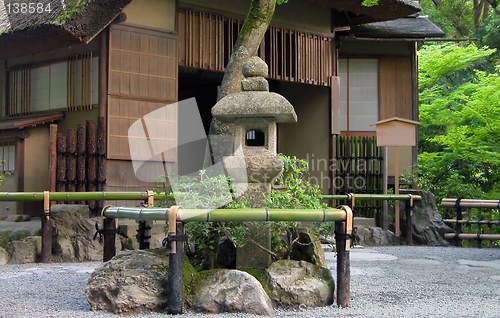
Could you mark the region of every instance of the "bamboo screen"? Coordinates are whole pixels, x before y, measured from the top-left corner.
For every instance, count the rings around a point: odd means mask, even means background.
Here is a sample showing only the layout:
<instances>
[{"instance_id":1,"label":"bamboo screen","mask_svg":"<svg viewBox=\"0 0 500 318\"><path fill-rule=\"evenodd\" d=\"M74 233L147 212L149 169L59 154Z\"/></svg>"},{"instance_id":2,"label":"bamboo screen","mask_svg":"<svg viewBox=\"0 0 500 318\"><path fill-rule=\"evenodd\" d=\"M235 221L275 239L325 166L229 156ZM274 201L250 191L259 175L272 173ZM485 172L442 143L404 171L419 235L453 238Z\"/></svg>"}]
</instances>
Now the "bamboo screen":
<instances>
[{"instance_id":1,"label":"bamboo screen","mask_svg":"<svg viewBox=\"0 0 500 318\"><path fill-rule=\"evenodd\" d=\"M321 35L274 26L270 26L259 49L259 56L269 64L269 78L326 86L331 85L329 80L334 74L334 47L333 38ZM179 16L179 64L184 66L217 71L224 71L244 20L187 9L180 9Z\"/></svg>"},{"instance_id":2,"label":"bamboo screen","mask_svg":"<svg viewBox=\"0 0 500 318\"><path fill-rule=\"evenodd\" d=\"M14 116L18 115L22 116L30 114L30 95L31 91L30 86L31 82L30 77L30 64L10 68L8 71L9 75L8 106L8 116Z\"/></svg>"}]
</instances>

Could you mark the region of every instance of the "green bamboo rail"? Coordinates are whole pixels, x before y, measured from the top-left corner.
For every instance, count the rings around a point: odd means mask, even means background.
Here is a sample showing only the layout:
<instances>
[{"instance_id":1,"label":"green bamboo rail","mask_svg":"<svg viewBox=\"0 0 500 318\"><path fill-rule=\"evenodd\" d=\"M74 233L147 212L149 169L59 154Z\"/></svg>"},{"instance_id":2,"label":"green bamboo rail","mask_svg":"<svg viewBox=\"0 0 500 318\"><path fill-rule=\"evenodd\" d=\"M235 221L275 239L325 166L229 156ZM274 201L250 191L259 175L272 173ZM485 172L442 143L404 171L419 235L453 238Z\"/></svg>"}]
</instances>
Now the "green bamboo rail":
<instances>
[{"instance_id":1,"label":"green bamboo rail","mask_svg":"<svg viewBox=\"0 0 500 318\"><path fill-rule=\"evenodd\" d=\"M124 192L105 191L101 192L49 192L49 199L52 201L77 201L100 200L145 200L149 198L148 192L144 191L145 192L136 191L138 192ZM0 201L44 201L44 192L0 192ZM172 199L174 198L163 193L154 193L154 199Z\"/></svg>"},{"instance_id":2,"label":"green bamboo rail","mask_svg":"<svg viewBox=\"0 0 500 318\"><path fill-rule=\"evenodd\" d=\"M414 200L420 200L421 196L417 195L405 194L401 194L397 195L393 194L353 194L351 195L347 194L345 195L321 195L321 199L326 200L350 200L353 196L357 200L408 200L412 198L412 196Z\"/></svg>"},{"instance_id":3,"label":"green bamboo rail","mask_svg":"<svg viewBox=\"0 0 500 318\"><path fill-rule=\"evenodd\" d=\"M206 209L184 209L180 208L177 213L177 221L184 222L219 222L230 221L234 222L255 221L298 221L321 222L325 222L346 221L346 212L342 209L269 209L265 208L249 209L216 209L212 210ZM142 208L120 207L107 207L103 215L108 218L127 218L141 221L164 220L168 220L169 208Z\"/></svg>"},{"instance_id":4,"label":"green bamboo rail","mask_svg":"<svg viewBox=\"0 0 500 318\"><path fill-rule=\"evenodd\" d=\"M141 208L119 207L108 207L103 211L104 221L104 261L112 258L116 252L115 240L116 234L116 219L121 218L133 219L141 221L168 220L168 233L167 240L170 244L169 265L169 314L182 314L182 272L183 244L175 244L184 240L184 223L189 222L218 222L229 221L233 222L256 221L298 221L335 222L335 227L337 250L337 304L341 307L349 307L350 299L350 262L349 258L350 244L349 236L352 232L352 211L347 205L334 209L272 209L264 208L242 209L186 209L176 206L168 208Z\"/></svg>"}]
</instances>

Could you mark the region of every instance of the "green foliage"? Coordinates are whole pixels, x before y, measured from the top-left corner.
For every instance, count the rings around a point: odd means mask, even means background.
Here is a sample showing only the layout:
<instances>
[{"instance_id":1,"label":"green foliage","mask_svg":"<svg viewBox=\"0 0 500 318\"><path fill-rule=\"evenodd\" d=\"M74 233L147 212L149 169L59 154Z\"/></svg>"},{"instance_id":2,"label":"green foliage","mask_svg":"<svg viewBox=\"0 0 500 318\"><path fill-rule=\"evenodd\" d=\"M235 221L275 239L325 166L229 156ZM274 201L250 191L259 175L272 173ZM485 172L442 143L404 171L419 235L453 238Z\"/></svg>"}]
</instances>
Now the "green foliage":
<instances>
[{"instance_id":1,"label":"green foliage","mask_svg":"<svg viewBox=\"0 0 500 318\"><path fill-rule=\"evenodd\" d=\"M159 177L158 180L171 181L156 192L165 191L168 197L175 198L176 202L171 199L165 200L158 205L162 206L181 205L186 208L195 208L206 209L221 208L242 209L250 207L250 201L236 201L235 194L235 189L231 179L223 175L208 177L205 171L200 171L200 177L183 177L172 175ZM281 155L284 162L284 173L275 180L275 184L283 186L283 191L272 190L270 196L266 199L264 205L270 208L295 209L310 209L327 208L326 204L320 202L321 189L316 185L311 185L304 176L309 172L308 162L292 157ZM246 242L249 222L244 223L234 222L210 222L200 223L187 223L185 228L190 240L187 253L193 258L198 260L198 264L214 251L221 235L227 236L235 246L241 246ZM297 222L265 222L271 228L272 236L272 250L275 258L287 258L295 241L298 239ZM323 224L315 228L317 234L327 231L332 231L329 225ZM228 198L228 188L232 197ZM261 222L257 226L264 226ZM227 203L228 199L232 202Z\"/></svg>"},{"instance_id":2,"label":"green foliage","mask_svg":"<svg viewBox=\"0 0 500 318\"><path fill-rule=\"evenodd\" d=\"M284 166L284 171L274 182L275 185L280 185L285 187L283 191L271 190L271 195L266 199L265 206L270 208L297 209L313 209L326 208L327 204L320 203L319 198L321 194L321 190L318 185L311 185L304 175L309 172L308 161L297 159L295 156L291 157L279 154L283 158Z\"/></svg>"},{"instance_id":3,"label":"green foliage","mask_svg":"<svg viewBox=\"0 0 500 318\"><path fill-rule=\"evenodd\" d=\"M18 231L14 232L10 231L2 232L0 234L0 247L6 248L5 247L8 242L16 241L20 241L27 237L31 235L30 231L25 230L23 231Z\"/></svg>"},{"instance_id":4,"label":"green foliage","mask_svg":"<svg viewBox=\"0 0 500 318\"><path fill-rule=\"evenodd\" d=\"M423 9L424 13L428 15L430 19L440 27L446 33L448 38L461 38L470 36L474 32L473 9L472 1L466 0L443 0L439 1L440 5L436 5L436 1L432 0L422 0L419 4Z\"/></svg>"},{"instance_id":5,"label":"green foliage","mask_svg":"<svg viewBox=\"0 0 500 318\"><path fill-rule=\"evenodd\" d=\"M362 6L366 6L369 7L374 6L378 4L378 0L363 0L362 5Z\"/></svg>"},{"instance_id":6,"label":"green foliage","mask_svg":"<svg viewBox=\"0 0 500 318\"><path fill-rule=\"evenodd\" d=\"M420 127L418 165L416 171L408 174L403 178L409 181L418 181L419 188L433 192L439 200L445 197L453 197L482 198L491 197L490 193L498 193L498 184L500 177L500 74L497 68L492 74L475 69L479 62L495 53L494 49L480 48L473 44L462 45L447 43L436 45L426 45L419 52L420 121L424 124Z\"/></svg>"}]
</instances>

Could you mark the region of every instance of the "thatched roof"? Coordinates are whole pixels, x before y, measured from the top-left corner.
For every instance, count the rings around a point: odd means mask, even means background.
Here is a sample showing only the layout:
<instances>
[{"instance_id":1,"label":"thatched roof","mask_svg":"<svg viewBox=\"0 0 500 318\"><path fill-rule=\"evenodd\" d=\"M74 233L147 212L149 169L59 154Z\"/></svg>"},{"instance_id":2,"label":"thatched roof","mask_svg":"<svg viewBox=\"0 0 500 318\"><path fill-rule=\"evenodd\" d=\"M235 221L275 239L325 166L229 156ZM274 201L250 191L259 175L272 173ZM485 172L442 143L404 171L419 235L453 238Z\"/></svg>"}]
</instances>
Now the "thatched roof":
<instances>
[{"instance_id":1,"label":"thatched roof","mask_svg":"<svg viewBox=\"0 0 500 318\"><path fill-rule=\"evenodd\" d=\"M375 38L413 38L417 39L424 38L440 38L445 36L445 34L442 30L426 17L407 17L389 21L369 23L363 25L353 26L347 33L355 35L356 37Z\"/></svg>"},{"instance_id":2,"label":"thatched roof","mask_svg":"<svg viewBox=\"0 0 500 318\"><path fill-rule=\"evenodd\" d=\"M13 3L28 3L28 0L0 0L0 60L12 57L27 55L69 46L81 43L87 43L91 40L113 20L131 0L47 0L40 2L45 4L50 3L51 12L14 14L12 8ZM353 25L377 21L384 21L404 17L419 12L421 8L410 0L379 0L376 6L363 6L363 0L300 0L309 3L335 9L339 12L339 18L335 20L335 26ZM11 4L11 13L8 12L8 4Z\"/></svg>"},{"instance_id":3,"label":"thatched roof","mask_svg":"<svg viewBox=\"0 0 500 318\"><path fill-rule=\"evenodd\" d=\"M43 1L44 9L50 4L50 12L46 11L30 13L14 13L14 3L28 3L23 0L0 0L0 59L5 59L10 57L26 55L82 43L87 43L91 40L113 20L131 0L55 0Z\"/></svg>"},{"instance_id":4,"label":"thatched roof","mask_svg":"<svg viewBox=\"0 0 500 318\"><path fill-rule=\"evenodd\" d=\"M421 8L412 0L378 0L377 4L372 6L363 5L365 0L302 0L303 2L312 3L318 5L335 9L343 13L344 17L338 16L343 19L338 19L334 22L336 26L349 25L354 25L368 23L378 21L386 21L408 16L420 12Z\"/></svg>"}]
</instances>

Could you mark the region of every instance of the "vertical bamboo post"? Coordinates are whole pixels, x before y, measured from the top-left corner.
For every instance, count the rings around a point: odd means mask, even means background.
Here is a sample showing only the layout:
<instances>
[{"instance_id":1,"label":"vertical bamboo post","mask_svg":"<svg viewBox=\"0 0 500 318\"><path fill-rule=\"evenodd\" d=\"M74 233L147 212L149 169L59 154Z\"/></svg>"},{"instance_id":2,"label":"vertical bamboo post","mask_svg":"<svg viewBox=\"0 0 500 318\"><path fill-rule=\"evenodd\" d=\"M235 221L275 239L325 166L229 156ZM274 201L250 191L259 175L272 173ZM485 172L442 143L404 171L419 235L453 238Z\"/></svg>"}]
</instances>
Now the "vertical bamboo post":
<instances>
[{"instance_id":1,"label":"vertical bamboo post","mask_svg":"<svg viewBox=\"0 0 500 318\"><path fill-rule=\"evenodd\" d=\"M66 183L68 192L75 192L75 132L71 129L67 129L66 140L66 145L67 143L66 150L67 154L66 163ZM69 201L68 204L73 204L75 201Z\"/></svg>"},{"instance_id":2,"label":"vertical bamboo post","mask_svg":"<svg viewBox=\"0 0 500 318\"><path fill-rule=\"evenodd\" d=\"M106 171L106 130L104 117L98 117L97 138L97 191L105 191ZM97 203L98 210L101 210L104 205L104 201L100 200Z\"/></svg>"},{"instance_id":3,"label":"vertical bamboo post","mask_svg":"<svg viewBox=\"0 0 500 318\"><path fill-rule=\"evenodd\" d=\"M81 124L77 124L77 137L76 135L77 142L77 153L76 176L77 182L76 187L77 192L85 192L86 189L85 184L86 175L85 170L86 163L85 142L85 127ZM85 204L84 200L79 202L79 204Z\"/></svg>"},{"instance_id":4,"label":"vertical bamboo post","mask_svg":"<svg viewBox=\"0 0 500 318\"><path fill-rule=\"evenodd\" d=\"M44 191L44 199L43 204L44 208L42 216L42 244L41 263L51 263L51 254L52 250L51 245L52 245L51 234L51 227L50 210L49 191Z\"/></svg>"},{"instance_id":5,"label":"vertical bamboo post","mask_svg":"<svg viewBox=\"0 0 500 318\"><path fill-rule=\"evenodd\" d=\"M95 137L95 123L91 120L86 120L86 135L87 165L87 191L92 192L96 190L96 161L95 154L96 156ZM88 201L89 208L91 216L96 216L96 206L95 201Z\"/></svg>"},{"instance_id":6,"label":"vertical bamboo post","mask_svg":"<svg viewBox=\"0 0 500 318\"><path fill-rule=\"evenodd\" d=\"M115 218L104 218L103 222L103 226L104 234L103 232L104 239L103 258L103 262L108 261L116 255L116 241L117 227L117 223Z\"/></svg>"},{"instance_id":7,"label":"vertical bamboo post","mask_svg":"<svg viewBox=\"0 0 500 318\"><path fill-rule=\"evenodd\" d=\"M49 163L49 192L56 192L57 169L57 124L50 124L49 141L49 152L50 156ZM55 205L55 201L50 203Z\"/></svg>"},{"instance_id":8,"label":"vertical bamboo post","mask_svg":"<svg viewBox=\"0 0 500 318\"><path fill-rule=\"evenodd\" d=\"M395 167L394 167L395 189L395 194L398 195L399 193L399 165L398 152L398 148L396 145L394 148L394 163ZM395 232L396 244L400 244L400 226L399 205L399 200L395 200Z\"/></svg>"},{"instance_id":9,"label":"vertical bamboo post","mask_svg":"<svg viewBox=\"0 0 500 318\"><path fill-rule=\"evenodd\" d=\"M383 190L383 194L387 194L388 182L388 147L382 147L383 151L383 165L382 169L383 179L382 178L383 186L382 184ZM383 209L382 223L382 227L384 230L388 230L389 219L388 218L388 201L384 199L382 203Z\"/></svg>"},{"instance_id":10,"label":"vertical bamboo post","mask_svg":"<svg viewBox=\"0 0 500 318\"><path fill-rule=\"evenodd\" d=\"M150 243L152 235L152 221L146 221L144 225L144 245L146 249L150 248ZM147 191L148 195L148 207L153 208L154 206L154 191L150 190Z\"/></svg>"}]
</instances>

